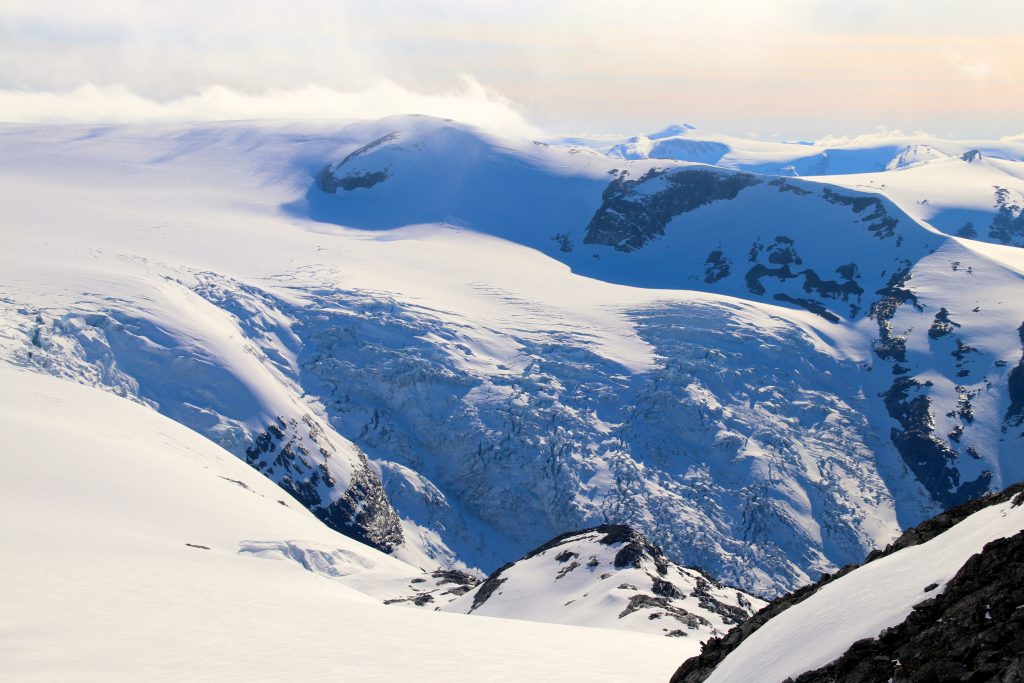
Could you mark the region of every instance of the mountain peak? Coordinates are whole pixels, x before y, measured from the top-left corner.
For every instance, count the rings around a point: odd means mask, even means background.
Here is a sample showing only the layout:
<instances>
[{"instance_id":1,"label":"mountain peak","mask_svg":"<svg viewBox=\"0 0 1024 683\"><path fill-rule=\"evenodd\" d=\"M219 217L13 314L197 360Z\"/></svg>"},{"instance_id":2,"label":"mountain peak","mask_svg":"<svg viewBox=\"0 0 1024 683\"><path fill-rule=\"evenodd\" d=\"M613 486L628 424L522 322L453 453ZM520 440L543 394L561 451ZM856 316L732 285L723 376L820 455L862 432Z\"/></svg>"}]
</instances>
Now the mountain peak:
<instances>
[{"instance_id":1,"label":"mountain peak","mask_svg":"<svg viewBox=\"0 0 1024 683\"><path fill-rule=\"evenodd\" d=\"M696 130L696 127L687 123L681 124L672 124L657 132L648 135L647 137L653 140L662 139L686 134L689 131Z\"/></svg>"}]
</instances>

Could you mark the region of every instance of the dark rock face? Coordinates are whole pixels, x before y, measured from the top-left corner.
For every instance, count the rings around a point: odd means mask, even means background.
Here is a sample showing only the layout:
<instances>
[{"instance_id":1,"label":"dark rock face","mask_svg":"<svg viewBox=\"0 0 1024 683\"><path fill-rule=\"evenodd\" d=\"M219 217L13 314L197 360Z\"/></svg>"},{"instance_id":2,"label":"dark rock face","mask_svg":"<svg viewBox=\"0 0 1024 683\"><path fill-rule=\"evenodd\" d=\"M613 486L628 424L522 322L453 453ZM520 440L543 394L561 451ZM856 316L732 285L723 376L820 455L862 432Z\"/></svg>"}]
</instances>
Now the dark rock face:
<instances>
[{"instance_id":1,"label":"dark rock face","mask_svg":"<svg viewBox=\"0 0 1024 683\"><path fill-rule=\"evenodd\" d=\"M838 323L841 321L840 317L831 312L822 304L818 301L801 297L793 297L783 293L776 293L773 297L774 300L790 303L801 307L815 314L832 323Z\"/></svg>"},{"instance_id":2,"label":"dark rock face","mask_svg":"<svg viewBox=\"0 0 1024 683\"><path fill-rule=\"evenodd\" d=\"M385 552L390 552L402 543L404 538L398 516L388 500L378 474L370 465L364 454L360 451L361 466L354 474L349 486L342 495L331 503L325 512L320 508L311 510L333 528L353 538Z\"/></svg>"},{"instance_id":3,"label":"dark rock face","mask_svg":"<svg viewBox=\"0 0 1024 683\"><path fill-rule=\"evenodd\" d=\"M317 175L315 180L320 189L327 193L334 194L339 190L350 191L360 188L369 188L386 180L389 176L386 169L377 171L354 171L342 175L342 171L348 162L361 155L377 147L392 141L398 137L398 132L392 132L373 141L349 154L338 164L325 166Z\"/></svg>"},{"instance_id":4,"label":"dark rock face","mask_svg":"<svg viewBox=\"0 0 1024 683\"><path fill-rule=\"evenodd\" d=\"M891 429L890 438L903 460L936 501L946 507L960 504L987 491L993 474L986 472L973 481L962 483L956 465L957 453L935 434L933 420L930 413L931 401L924 390L928 385L900 375L907 373L906 334L893 330L892 321L901 305L909 304L922 311L916 295L906 286L911 277L909 262L904 268L892 274L886 286L877 292L881 297L871 306L870 315L877 322L879 335L872 344L877 357L891 362L894 381L883 397L887 412L901 427ZM929 338L937 340L953 333L960 325L951 320L947 309L939 309L929 330ZM957 349L953 353L964 376L970 373L964 365L967 354L974 350L958 341ZM965 393L959 409L961 418L969 422L972 417L969 394Z\"/></svg>"},{"instance_id":5,"label":"dark rock face","mask_svg":"<svg viewBox=\"0 0 1024 683\"><path fill-rule=\"evenodd\" d=\"M953 333L961 325L949 319L949 313L947 309L942 307L936 315L928 333L931 339L938 339Z\"/></svg>"},{"instance_id":6,"label":"dark rock face","mask_svg":"<svg viewBox=\"0 0 1024 683\"><path fill-rule=\"evenodd\" d=\"M444 596L461 596L468 592L480 583L479 579L469 573L452 569L438 569L430 573L411 579L409 586L410 593L402 596L382 601L387 605L409 603L420 607L438 603L446 603L452 599Z\"/></svg>"},{"instance_id":7,"label":"dark rock face","mask_svg":"<svg viewBox=\"0 0 1024 683\"><path fill-rule=\"evenodd\" d=\"M883 202L876 197L858 197L843 195L826 188L821 195L829 202L850 207L853 212L859 214L864 213L867 209L871 209L870 213L866 213L861 220L868 224L868 228L877 238L882 239L893 237L899 222L896 218L889 216Z\"/></svg>"},{"instance_id":8,"label":"dark rock face","mask_svg":"<svg viewBox=\"0 0 1024 683\"><path fill-rule=\"evenodd\" d=\"M806 196L814 194L813 191L792 183L782 178L778 178L769 182L770 185L777 188L779 192L790 192L799 196Z\"/></svg>"},{"instance_id":9,"label":"dark rock face","mask_svg":"<svg viewBox=\"0 0 1024 683\"><path fill-rule=\"evenodd\" d=\"M587 226L584 243L611 246L620 251L628 252L641 248L649 241L664 234L665 226L675 217L716 201L734 199L742 189L761 183L760 179L750 174L694 169L673 170L653 169L636 180L627 179L626 174L621 172L608 186L602 196L602 203Z\"/></svg>"},{"instance_id":10,"label":"dark rock face","mask_svg":"<svg viewBox=\"0 0 1024 683\"><path fill-rule=\"evenodd\" d=\"M674 598L681 599L685 597L685 596L674 584L654 576L652 592L656 595L668 598Z\"/></svg>"},{"instance_id":11,"label":"dark rock face","mask_svg":"<svg viewBox=\"0 0 1024 683\"><path fill-rule=\"evenodd\" d=\"M724 256L722 250L715 250L710 252L705 262L706 267L704 281L709 284L715 283L729 276L731 269L731 260Z\"/></svg>"},{"instance_id":12,"label":"dark rock face","mask_svg":"<svg viewBox=\"0 0 1024 683\"><path fill-rule=\"evenodd\" d=\"M906 337L893 332L892 320L900 306L909 303L919 310L923 310L913 292L905 286L910 279L911 264L906 261L902 269L892 274L886 286L876 292L881 298L871 305L869 316L876 320L880 335L873 343L873 349L880 358L898 363L906 362Z\"/></svg>"},{"instance_id":13,"label":"dark rock face","mask_svg":"<svg viewBox=\"0 0 1024 683\"><path fill-rule=\"evenodd\" d=\"M403 542L403 536L399 518L387 498L379 477L362 452L358 452L360 465L355 471L348 487L340 496L336 496L336 483L326 465L315 463L300 434L304 432L309 442L317 447L322 460L328 460L336 450L312 416L304 415L301 421L279 417L257 436L246 450L246 462L273 480L332 529L388 553Z\"/></svg>"},{"instance_id":14,"label":"dark rock face","mask_svg":"<svg viewBox=\"0 0 1024 683\"><path fill-rule=\"evenodd\" d=\"M658 610L649 618L661 618L653 615L665 614L675 619L690 629L694 629L704 626L710 627L710 623L707 619L689 612L682 608L671 605L667 597L656 597L640 594L631 597L627 606L617 617L621 619L632 613L642 610ZM668 635L677 636L686 634L673 632Z\"/></svg>"},{"instance_id":15,"label":"dark rock face","mask_svg":"<svg viewBox=\"0 0 1024 683\"><path fill-rule=\"evenodd\" d=\"M316 179L321 189L328 193L333 194L339 189L346 191L350 191L360 188L369 188L389 178L387 171L363 172L355 172L339 177L328 167L321 170Z\"/></svg>"},{"instance_id":16,"label":"dark rock face","mask_svg":"<svg viewBox=\"0 0 1024 683\"><path fill-rule=\"evenodd\" d=\"M513 566L509 564L499 569L481 584L479 589L474 597L472 606L469 611L470 613L474 611L484 604L498 589L501 585L507 581L506 577L500 576L503 571Z\"/></svg>"},{"instance_id":17,"label":"dark rock face","mask_svg":"<svg viewBox=\"0 0 1024 683\"><path fill-rule=\"evenodd\" d=\"M1005 188L996 188L995 197L995 205L998 211L989 228L989 237L1003 244L1013 244L1019 246L1024 245L1024 209L1015 203L1011 203L1009 191Z\"/></svg>"},{"instance_id":18,"label":"dark rock face","mask_svg":"<svg viewBox=\"0 0 1024 683\"><path fill-rule=\"evenodd\" d=\"M971 239L976 238L978 234L977 230L972 222L967 222L962 227L957 230L956 235L960 237Z\"/></svg>"},{"instance_id":19,"label":"dark rock face","mask_svg":"<svg viewBox=\"0 0 1024 683\"><path fill-rule=\"evenodd\" d=\"M627 567L640 568L643 559L649 559L654 562L657 572L661 575L665 575L668 570L668 562L660 548L652 543L644 536L627 525L602 525L594 529L606 534L599 542L608 545L613 545L617 543L625 543L614 558L614 567L623 568Z\"/></svg>"},{"instance_id":20,"label":"dark rock face","mask_svg":"<svg viewBox=\"0 0 1024 683\"><path fill-rule=\"evenodd\" d=\"M1020 427L1024 422L1024 322L1018 329L1022 347L1022 358L1014 368L1010 371L1008 379L1008 386L1010 398L1010 404L1005 417L1006 427Z\"/></svg>"},{"instance_id":21,"label":"dark rock face","mask_svg":"<svg viewBox=\"0 0 1024 683\"><path fill-rule=\"evenodd\" d=\"M892 441L915 476L936 500L945 506L957 505L973 498L987 490L992 477L991 473L984 473L975 481L961 484L958 470L954 466L956 453L935 435L931 416L929 411L931 400L919 390L925 386L908 377L900 377L895 380L884 396L885 405L890 415L900 423L901 428L892 428L890 437Z\"/></svg>"},{"instance_id":22,"label":"dark rock face","mask_svg":"<svg viewBox=\"0 0 1024 683\"><path fill-rule=\"evenodd\" d=\"M754 294L763 295L767 290L762 282L763 278L774 278L783 282L790 279L803 279L802 289L809 294L815 294L828 299L840 299L849 303L851 295L859 303L864 290L856 281L859 276L859 269L853 262L835 269L841 280L825 279L811 268L793 270L793 266L798 266L804 263L798 252L794 240L784 235L779 235L767 246L756 240L749 251L749 260L754 264L745 275L747 290ZM778 293L772 299L797 305L833 323L838 323L841 319L818 300ZM854 317L859 310L859 305L851 305L850 318ZM766 257L770 266L760 262L761 257Z\"/></svg>"},{"instance_id":23,"label":"dark rock face","mask_svg":"<svg viewBox=\"0 0 1024 683\"><path fill-rule=\"evenodd\" d=\"M810 597L824 586L862 565L848 565L833 575L823 575L817 583L806 586L773 601L764 608L732 629L724 638L708 640L700 655L684 662L671 678L671 683L700 683L708 678L717 666L748 637L777 615ZM983 508L1013 500L1016 505L1024 502L1024 482L1007 488L1003 492L976 499L949 510L907 531L883 550L872 551L865 564L907 547L927 542ZM990 565L971 565L989 551L989 547L1004 542L998 541L986 547L985 552L971 559L942 593L958 601L957 594L967 595L971 590L961 591L957 586L969 581L976 586L990 582L998 584L996 591L1024 586L1021 562L1023 549L1019 547L1009 553L1002 552ZM1007 677L950 678L928 677L893 679L911 681L957 681L964 680L1021 681L1011 676ZM1007 638L1008 647L1017 647L1017 661L1021 658L1021 630L999 634L1000 639ZM870 678L815 678L808 681L887 681L890 674ZM1018 595L1015 603L1012 594L1006 601L1017 620L1024 616L1016 607L1024 603L1024 595ZM929 615L934 626L942 626L941 613ZM969 641L973 632L961 630L956 637ZM1024 547L1024 540L1019 533L1015 538L1005 540ZM854 644L844 657L864 647L863 642ZM992 597L980 592L978 602L984 598L990 606ZM1007 662L1006 672L1012 672L1011 661ZM1007 554L1017 558L1007 561ZM798 683L806 683L802 676Z\"/></svg>"}]
</instances>

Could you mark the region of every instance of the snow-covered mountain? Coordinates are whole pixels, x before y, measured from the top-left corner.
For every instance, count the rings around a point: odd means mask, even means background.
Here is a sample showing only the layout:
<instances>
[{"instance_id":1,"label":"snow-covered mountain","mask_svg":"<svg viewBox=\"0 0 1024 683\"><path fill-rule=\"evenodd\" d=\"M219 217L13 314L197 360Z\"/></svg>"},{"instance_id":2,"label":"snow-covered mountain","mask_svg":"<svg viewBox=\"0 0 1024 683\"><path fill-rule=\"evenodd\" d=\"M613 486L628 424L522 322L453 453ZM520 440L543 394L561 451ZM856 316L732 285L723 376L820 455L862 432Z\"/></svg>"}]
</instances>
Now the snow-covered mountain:
<instances>
[{"instance_id":1,"label":"snow-covered mountain","mask_svg":"<svg viewBox=\"0 0 1024 683\"><path fill-rule=\"evenodd\" d=\"M920 134L895 134L862 136L847 140L825 140L817 142L772 142L711 133L687 125L670 127L656 134L636 136L620 143L597 138L576 140L621 159L666 159L713 164L734 169L781 176L827 177L828 182L886 195L910 215L926 221L943 232L994 243L1024 246L1024 219L1021 212L1024 205L1024 146L1021 142L947 139Z\"/></svg>"},{"instance_id":2,"label":"snow-covered mountain","mask_svg":"<svg viewBox=\"0 0 1024 683\"><path fill-rule=\"evenodd\" d=\"M1024 593L1024 485L1016 485L997 495L977 500L943 514L905 533L883 552L874 551L865 564L848 568L776 601L721 639L710 641L700 656L686 661L671 679L675 683L762 681L772 683L794 680L803 683L846 681L853 683L887 680L1019 680L1024 674L1024 614L1020 614Z\"/></svg>"},{"instance_id":3,"label":"snow-covered mountain","mask_svg":"<svg viewBox=\"0 0 1024 683\"><path fill-rule=\"evenodd\" d=\"M690 639L701 643L723 635L766 604L756 597L722 585L698 569L682 567L668 560L659 548L626 525L602 525L591 529L564 533L496 571L475 588L449 603L444 610L472 614L631 630Z\"/></svg>"},{"instance_id":4,"label":"snow-covered mountain","mask_svg":"<svg viewBox=\"0 0 1024 683\"><path fill-rule=\"evenodd\" d=\"M5 209L0 354L9 363L107 389L154 408L254 465L334 528L421 568L492 571L561 533L606 523L629 524L658 544L673 562L701 567L717 580L766 595L797 587L862 556L940 508L1024 477L1017 450L1023 417L1020 250L944 235L888 198L827 182L658 159L616 160L591 149L516 141L436 118L396 117L372 123L290 126L4 127L0 195ZM379 598L443 603L460 597L432 574L416 592L409 580ZM947 161L975 167L954 156L890 172L903 175ZM294 557L288 548L254 548L261 553Z\"/></svg>"}]
</instances>

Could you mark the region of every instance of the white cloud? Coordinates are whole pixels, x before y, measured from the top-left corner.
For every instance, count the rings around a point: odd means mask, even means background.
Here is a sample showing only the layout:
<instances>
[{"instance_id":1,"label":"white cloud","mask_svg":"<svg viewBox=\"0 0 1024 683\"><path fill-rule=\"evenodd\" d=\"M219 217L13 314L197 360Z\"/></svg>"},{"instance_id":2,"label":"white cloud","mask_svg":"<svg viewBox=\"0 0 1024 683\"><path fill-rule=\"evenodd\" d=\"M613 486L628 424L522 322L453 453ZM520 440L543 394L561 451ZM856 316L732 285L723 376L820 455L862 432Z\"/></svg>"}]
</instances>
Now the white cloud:
<instances>
[{"instance_id":1,"label":"white cloud","mask_svg":"<svg viewBox=\"0 0 1024 683\"><path fill-rule=\"evenodd\" d=\"M961 63L958 67L958 73L974 80L986 80L992 73L992 68L988 64L980 62Z\"/></svg>"},{"instance_id":2,"label":"white cloud","mask_svg":"<svg viewBox=\"0 0 1024 683\"><path fill-rule=\"evenodd\" d=\"M109 123L151 121L294 120L330 120L375 119L394 114L416 113L450 118L524 137L536 136L538 132L512 102L468 76L462 76L458 87L447 92L417 93L384 79L361 90L341 90L312 85L290 90L268 90L258 93L248 93L221 86L208 86L191 95L164 101L144 97L123 86L98 86L86 84L67 92L0 90L0 119L9 122L51 123L62 122Z\"/></svg>"},{"instance_id":3,"label":"white cloud","mask_svg":"<svg viewBox=\"0 0 1024 683\"><path fill-rule=\"evenodd\" d=\"M815 141L815 145L825 147L855 147L868 146L873 144L891 142L896 143L912 139L934 139L940 136L920 130L909 133L899 129L889 129L884 126L878 126L875 132L858 134L853 136L845 135L828 135Z\"/></svg>"}]
</instances>

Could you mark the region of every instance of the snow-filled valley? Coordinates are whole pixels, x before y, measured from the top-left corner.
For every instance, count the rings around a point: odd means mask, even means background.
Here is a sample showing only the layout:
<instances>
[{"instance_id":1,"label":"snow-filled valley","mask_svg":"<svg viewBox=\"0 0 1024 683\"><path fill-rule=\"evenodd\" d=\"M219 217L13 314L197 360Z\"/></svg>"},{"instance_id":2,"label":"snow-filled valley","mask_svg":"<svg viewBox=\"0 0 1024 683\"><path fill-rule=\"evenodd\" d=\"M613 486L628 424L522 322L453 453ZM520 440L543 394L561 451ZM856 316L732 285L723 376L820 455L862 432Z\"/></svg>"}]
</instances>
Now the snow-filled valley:
<instances>
[{"instance_id":1,"label":"snow-filled valley","mask_svg":"<svg viewBox=\"0 0 1024 683\"><path fill-rule=\"evenodd\" d=\"M47 595L45 607L26 592L15 603L16 634L59 623L62 602L87 615L101 612L90 596L128 591L115 610L95 616L111 629L141 618L181 646L182 668L151 662L167 679L218 674L212 651L228 642L245 658L273 667L275 638L296 632L308 677L387 678L370 661L354 664L341 649L393 655L373 634L391 633L409 667L429 664L433 678L569 677L611 681L664 676L767 599L856 561L939 510L1024 479L1024 273L1021 144L922 140L822 149L799 145L764 147L680 129L626 143L514 140L447 120L395 116L375 122L1 127L0 353L5 390L0 414L19 445L5 454L5 519L39 517L38 526L8 537L18 580ZM70 662L102 679L107 658L87 617L64 624ZM620 565L615 525L628 525L658 546L640 561ZM444 639L481 653L473 669L437 658ZM21 677L41 664L39 651L2 665ZM211 604L189 602L187 585L208 584ZM34 572L59 547L64 571ZM604 644L629 657L587 661ZM139 642L135 672L158 644ZM552 622L539 627L484 616ZM150 610L173 605L164 622ZM197 635L173 635L202 622Z\"/></svg>"},{"instance_id":2,"label":"snow-filled valley","mask_svg":"<svg viewBox=\"0 0 1024 683\"><path fill-rule=\"evenodd\" d=\"M32 373L3 368L5 407L0 419L7 440L1 502L4 546L18 549L4 559L0 628L4 635L0 673L5 680L151 680L155 681L342 680L389 681L404 676L430 680L467 681L586 676L588 680L621 681L635 677L665 679L682 651L677 640L627 632L438 613L382 605L380 599L417 574L415 568L328 529L271 482L216 445L155 412L92 389ZM299 548L335 573L305 571L298 563L260 559L249 552L255 545ZM615 657L594 657L601 652L615 652Z\"/></svg>"}]
</instances>

